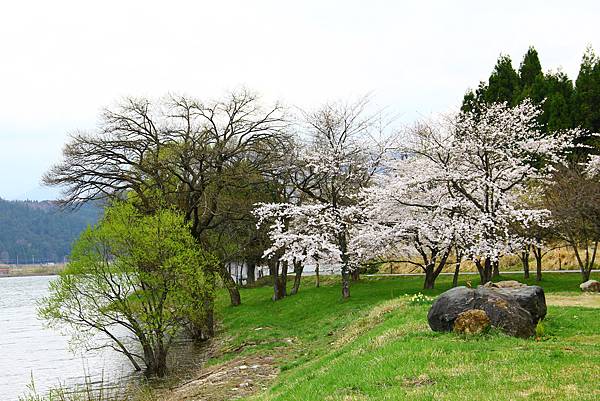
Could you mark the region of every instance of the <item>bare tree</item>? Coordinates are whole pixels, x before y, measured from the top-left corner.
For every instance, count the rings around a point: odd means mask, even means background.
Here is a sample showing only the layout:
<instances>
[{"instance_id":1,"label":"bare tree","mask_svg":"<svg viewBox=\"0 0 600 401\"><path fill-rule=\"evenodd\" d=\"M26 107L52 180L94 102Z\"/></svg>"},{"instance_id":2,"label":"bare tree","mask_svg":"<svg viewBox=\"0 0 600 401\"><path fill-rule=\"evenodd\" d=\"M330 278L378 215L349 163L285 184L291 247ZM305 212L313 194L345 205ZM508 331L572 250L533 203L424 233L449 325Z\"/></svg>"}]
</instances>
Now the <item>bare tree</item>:
<instances>
[{"instance_id":1,"label":"bare tree","mask_svg":"<svg viewBox=\"0 0 600 401\"><path fill-rule=\"evenodd\" d=\"M273 165L273 161L285 153L287 123L282 106L278 104L266 109L262 107L257 96L246 89L232 93L224 99L205 103L192 98L171 96L156 102L145 99L126 99L113 109L107 109L102 113L98 130L91 132L76 132L63 150L64 160L51 168L43 178L44 184L63 187L63 205L74 205L96 199L119 197L132 192L140 208L150 210L155 209L157 196L178 207L191 224L191 233L197 241L204 244L208 243L208 234L220 225L227 224L232 214L226 202L222 202L224 191L240 190L256 184L252 178L267 174ZM241 303L238 287L222 262L218 272L228 290L233 306Z\"/></svg>"},{"instance_id":2,"label":"bare tree","mask_svg":"<svg viewBox=\"0 0 600 401\"><path fill-rule=\"evenodd\" d=\"M600 183L596 177L589 177L581 164L572 163L571 166L559 168L553 175L551 183L545 187L544 199L547 207L552 213L553 226L557 233L573 250L581 271L582 281L588 281L593 268L600 239Z\"/></svg>"}]
</instances>

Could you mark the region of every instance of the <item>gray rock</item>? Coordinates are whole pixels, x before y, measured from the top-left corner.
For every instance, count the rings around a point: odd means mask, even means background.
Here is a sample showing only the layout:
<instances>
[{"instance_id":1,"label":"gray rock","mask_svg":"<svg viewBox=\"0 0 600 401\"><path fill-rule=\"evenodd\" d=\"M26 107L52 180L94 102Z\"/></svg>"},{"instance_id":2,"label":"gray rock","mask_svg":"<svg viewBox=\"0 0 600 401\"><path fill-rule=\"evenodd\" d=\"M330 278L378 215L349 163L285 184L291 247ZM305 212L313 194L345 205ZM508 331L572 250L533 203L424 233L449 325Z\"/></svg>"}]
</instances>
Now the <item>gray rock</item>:
<instances>
[{"instance_id":1,"label":"gray rock","mask_svg":"<svg viewBox=\"0 0 600 401\"><path fill-rule=\"evenodd\" d=\"M543 289L538 286L524 286L526 287L514 288L498 288L493 290L495 291L510 296L518 302L521 307L528 311L531 315L535 324L540 320L545 318L547 311L545 296Z\"/></svg>"},{"instance_id":2,"label":"gray rock","mask_svg":"<svg viewBox=\"0 0 600 401\"><path fill-rule=\"evenodd\" d=\"M510 335L521 337L529 337L534 335L537 322L546 316L546 307L543 289L537 286L509 288L488 288L481 286L475 289L464 287L457 287L447 291L439 296L433 304L428 314L428 322L433 331L452 331L457 317L463 312L474 309L483 310L489 318L492 326L500 329Z\"/></svg>"},{"instance_id":3,"label":"gray rock","mask_svg":"<svg viewBox=\"0 0 600 401\"><path fill-rule=\"evenodd\" d=\"M527 287L527 285L519 282L515 280L504 280L506 281L492 282L487 282L484 286L484 287L489 288L516 288Z\"/></svg>"},{"instance_id":4,"label":"gray rock","mask_svg":"<svg viewBox=\"0 0 600 401\"><path fill-rule=\"evenodd\" d=\"M600 292L600 282L599 282L595 280L589 280L579 285L581 289L581 290L585 292Z\"/></svg>"}]
</instances>

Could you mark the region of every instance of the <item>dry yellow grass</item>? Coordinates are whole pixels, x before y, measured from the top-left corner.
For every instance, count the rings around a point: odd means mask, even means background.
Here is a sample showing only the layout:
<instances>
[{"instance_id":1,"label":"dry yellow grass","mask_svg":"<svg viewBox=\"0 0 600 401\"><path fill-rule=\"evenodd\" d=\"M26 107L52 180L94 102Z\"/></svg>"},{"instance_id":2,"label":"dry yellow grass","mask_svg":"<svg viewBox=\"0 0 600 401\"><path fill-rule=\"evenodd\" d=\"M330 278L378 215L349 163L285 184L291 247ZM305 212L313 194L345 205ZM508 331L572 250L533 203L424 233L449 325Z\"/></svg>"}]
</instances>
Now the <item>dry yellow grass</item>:
<instances>
[{"instance_id":1,"label":"dry yellow grass","mask_svg":"<svg viewBox=\"0 0 600 401\"><path fill-rule=\"evenodd\" d=\"M546 295L546 301L548 305L555 306L570 306L594 308L600 308L600 294L583 293L578 295L554 294Z\"/></svg>"},{"instance_id":2,"label":"dry yellow grass","mask_svg":"<svg viewBox=\"0 0 600 401\"><path fill-rule=\"evenodd\" d=\"M572 249L565 247L549 250L542 260L542 264L543 270L558 270L579 269L575 254ZM402 274L407 273L423 273L419 267L409 263L399 263L395 262L385 264L380 267L379 272L384 273ZM508 255L501 258L500 265L500 270L522 270L522 262L518 255ZM463 272L476 272L477 270L474 264L471 261L467 260L462 262L460 270ZM455 267L455 261L450 259L444 269L444 272L453 272ZM533 254L531 254L529 259L530 271L535 275L536 263Z\"/></svg>"}]
</instances>

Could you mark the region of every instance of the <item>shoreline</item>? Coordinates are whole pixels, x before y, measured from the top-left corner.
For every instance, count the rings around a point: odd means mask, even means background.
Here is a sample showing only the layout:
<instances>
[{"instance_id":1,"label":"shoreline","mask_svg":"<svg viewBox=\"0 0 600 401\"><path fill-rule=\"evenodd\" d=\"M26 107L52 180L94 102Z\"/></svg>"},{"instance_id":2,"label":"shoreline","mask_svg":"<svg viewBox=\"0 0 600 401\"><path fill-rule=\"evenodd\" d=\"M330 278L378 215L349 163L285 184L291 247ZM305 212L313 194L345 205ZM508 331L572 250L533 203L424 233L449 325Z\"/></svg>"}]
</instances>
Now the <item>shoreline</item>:
<instances>
[{"instance_id":1,"label":"shoreline","mask_svg":"<svg viewBox=\"0 0 600 401\"><path fill-rule=\"evenodd\" d=\"M42 265L28 265L25 267L9 267L9 274L0 274L0 279L5 278L47 276L57 276L66 266L64 263L59 265L48 266ZM361 274L361 276L370 277L403 277L424 276L424 273L385 273L366 274ZM580 273L580 269L574 269L550 270L542 270L543 273ZM515 270L506 270L504 271L500 271L500 275L517 274L523 274L523 271ZM478 271L461 271L460 275L477 275ZM441 275L453 275L453 272L444 271L439 274ZM600 272L598 269L593 269L592 273ZM313 274L305 274L304 277L309 277ZM535 271L529 273L535 276ZM288 276L293 277L294 275L290 273Z\"/></svg>"},{"instance_id":2,"label":"shoreline","mask_svg":"<svg viewBox=\"0 0 600 401\"><path fill-rule=\"evenodd\" d=\"M66 264L57 264L53 265L20 265L17 267L14 265L0 265L0 278L21 277L46 276L54 276L59 274L66 266Z\"/></svg>"}]
</instances>

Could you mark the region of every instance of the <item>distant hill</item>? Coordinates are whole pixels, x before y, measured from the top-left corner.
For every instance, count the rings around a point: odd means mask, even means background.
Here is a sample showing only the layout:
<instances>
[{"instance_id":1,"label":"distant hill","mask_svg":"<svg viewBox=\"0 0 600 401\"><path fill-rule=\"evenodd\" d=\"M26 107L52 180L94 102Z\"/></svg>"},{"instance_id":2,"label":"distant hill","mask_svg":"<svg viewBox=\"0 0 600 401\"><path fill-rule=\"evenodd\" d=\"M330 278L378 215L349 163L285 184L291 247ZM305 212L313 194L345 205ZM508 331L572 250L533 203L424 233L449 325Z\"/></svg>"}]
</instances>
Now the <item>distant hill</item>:
<instances>
[{"instance_id":1,"label":"distant hill","mask_svg":"<svg viewBox=\"0 0 600 401\"><path fill-rule=\"evenodd\" d=\"M39 187L32 188L21 194L17 196L8 199L15 200L26 200L35 201L54 200L58 198L60 194L60 192L57 188L45 186L37 186Z\"/></svg>"},{"instance_id":2,"label":"distant hill","mask_svg":"<svg viewBox=\"0 0 600 401\"><path fill-rule=\"evenodd\" d=\"M0 199L0 264L31 263L63 262L70 252L72 243L88 225L96 223L102 212L101 208L95 205L85 205L74 211L63 211L52 201L9 201Z\"/></svg>"}]
</instances>

